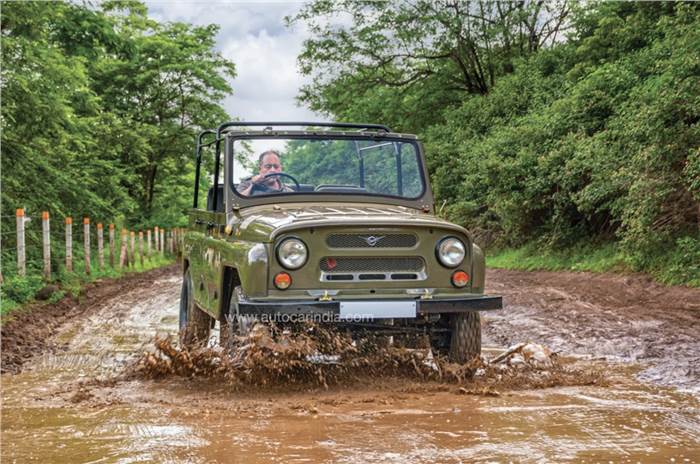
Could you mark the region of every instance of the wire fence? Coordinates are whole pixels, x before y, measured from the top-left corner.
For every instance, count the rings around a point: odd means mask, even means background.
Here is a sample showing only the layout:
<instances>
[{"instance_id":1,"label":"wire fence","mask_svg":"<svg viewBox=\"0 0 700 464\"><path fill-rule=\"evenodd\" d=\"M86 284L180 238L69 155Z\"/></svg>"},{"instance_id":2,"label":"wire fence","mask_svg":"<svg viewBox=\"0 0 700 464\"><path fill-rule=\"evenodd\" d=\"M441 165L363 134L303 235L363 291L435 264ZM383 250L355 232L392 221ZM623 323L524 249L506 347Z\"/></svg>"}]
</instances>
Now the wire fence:
<instances>
[{"instance_id":1,"label":"wire fence","mask_svg":"<svg viewBox=\"0 0 700 464\"><path fill-rule=\"evenodd\" d=\"M184 229L173 227L157 227L141 230L132 230L126 227L117 228L114 222L95 222L88 216L74 222L72 217L50 217L49 212L27 215L19 208L14 216L2 215L3 228L0 232L0 252L2 259L2 267L0 273L0 284L7 277L16 275L21 276L40 273L46 281L50 281L55 273L70 272L81 272L86 274L107 269L129 269L139 265L143 267L145 261L168 256L178 256L181 252Z\"/></svg>"}]
</instances>

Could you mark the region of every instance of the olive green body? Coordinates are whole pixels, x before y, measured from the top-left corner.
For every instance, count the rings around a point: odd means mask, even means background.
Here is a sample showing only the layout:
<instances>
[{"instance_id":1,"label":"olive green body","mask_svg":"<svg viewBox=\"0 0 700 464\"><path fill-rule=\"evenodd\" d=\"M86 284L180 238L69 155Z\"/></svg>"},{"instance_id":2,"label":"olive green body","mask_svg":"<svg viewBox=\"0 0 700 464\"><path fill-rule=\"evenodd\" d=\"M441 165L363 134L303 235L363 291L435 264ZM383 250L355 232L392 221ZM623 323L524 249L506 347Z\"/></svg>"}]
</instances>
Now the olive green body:
<instances>
[{"instance_id":1,"label":"olive green body","mask_svg":"<svg viewBox=\"0 0 700 464\"><path fill-rule=\"evenodd\" d=\"M415 300L470 299L460 304L463 311L484 292L484 254L473 242L465 229L435 216L433 199L422 146L414 135L365 131L290 131L267 128L263 131L227 130L217 143L223 143L224 178L217 193L210 191L211 204L225 205L222 212L194 209L189 214L189 230L184 238L183 266L190 271L195 304L215 318L220 319L228 313L233 296L239 301L274 305L295 302L300 304L327 301L411 299ZM325 193L320 191L282 195L243 196L238 194L233 183L234 141L260 137L269 139L318 138L333 140L399 141L415 144L420 161L420 175L424 184L423 192L415 198L354 193L350 194ZM308 259L301 268L294 270L283 269L276 257L276 246L288 236L303 240L308 250ZM437 260L436 245L446 236L458 237L465 244L466 257L457 268L447 268ZM284 271L291 275L291 287L280 291L274 284L274 275ZM342 280L327 258L335 264L357 270L352 281ZM459 270L466 272L470 278L466 287L456 288L452 283L452 274ZM328 238L333 234L354 237L351 246ZM392 242L384 237L410 237L409 242ZM385 274L381 280L373 270L376 266ZM365 237L381 238L364 243Z\"/></svg>"},{"instance_id":2,"label":"olive green body","mask_svg":"<svg viewBox=\"0 0 700 464\"><path fill-rule=\"evenodd\" d=\"M471 240L466 230L421 209L389 204L379 204L375 199L372 203L304 202L261 205L233 210L229 215L196 209L190 212L189 230L184 238L184 265L192 274L195 303L218 320L227 312L233 287L239 285L246 298L253 300L317 300L328 297L346 300L363 299L431 298L467 296L483 293L485 265L483 252ZM327 256L340 261L345 258L380 259L405 258L423 263L417 279L405 280L325 281L320 262ZM330 246L327 239L330 234L350 234L362 236L387 236L393 234L406 234L415 237L415 243L410 246L398 247L367 246L359 248ZM306 245L309 253L306 263L298 270L285 270L277 260L275 246L283 239L291 236L301 239ZM454 235L465 243L467 251L464 261L457 268L447 268L439 263L435 252L439 239ZM273 281L274 275L282 271L290 273L292 286L285 290L276 289ZM455 270L463 270L471 277L466 288L455 288L450 281Z\"/></svg>"}]
</instances>

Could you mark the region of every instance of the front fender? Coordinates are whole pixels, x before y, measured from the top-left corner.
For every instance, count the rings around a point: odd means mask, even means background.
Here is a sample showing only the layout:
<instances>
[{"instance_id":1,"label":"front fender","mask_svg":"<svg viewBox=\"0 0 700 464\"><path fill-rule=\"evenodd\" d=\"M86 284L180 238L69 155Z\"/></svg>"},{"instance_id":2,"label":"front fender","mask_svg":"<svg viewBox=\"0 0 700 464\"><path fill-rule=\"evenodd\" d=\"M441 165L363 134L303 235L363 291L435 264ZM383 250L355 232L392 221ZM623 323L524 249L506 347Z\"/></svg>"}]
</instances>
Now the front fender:
<instances>
[{"instance_id":1,"label":"front fender","mask_svg":"<svg viewBox=\"0 0 700 464\"><path fill-rule=\"evenodd\" d=\"M236 269L238 273L243 293L251 297L266 297L268 292L267 288L269 264L269 245L265 243L236 240L234 241L219 241L223 265Z\"/></svg>"}]
</instances>

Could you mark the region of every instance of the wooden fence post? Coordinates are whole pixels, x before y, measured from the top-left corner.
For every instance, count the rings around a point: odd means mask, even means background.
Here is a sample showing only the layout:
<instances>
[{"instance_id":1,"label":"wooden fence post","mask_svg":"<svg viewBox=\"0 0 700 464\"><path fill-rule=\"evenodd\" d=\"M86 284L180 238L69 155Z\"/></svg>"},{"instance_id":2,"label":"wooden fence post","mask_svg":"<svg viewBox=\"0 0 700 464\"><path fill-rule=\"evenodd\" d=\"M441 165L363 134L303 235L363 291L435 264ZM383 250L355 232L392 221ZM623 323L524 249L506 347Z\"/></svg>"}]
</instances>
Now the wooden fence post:
<instances>
[{"instance_id":1,"label":"wooden fence post","mask_svg":"<svg viewBox=\"0 0 700 464\"><path fill-rule=\"evenodd\" d=\"M45 280L49 281L51 278L51 262L50 239L50 233L49 212L45 210L42 214L42 232L43 254L43 272Z\"/></svg>"},{"instance_id":2,"label":"wooden fence post","mask_svg":"<svg viewBox=\"0 0 700 464\"><path fill-rule=\"evenodd\" d=\"M126 237L126 230L122 228L120 236L120 251L119 268L122 269L125 265L126 260L127 256Z\"/></svg>"},{"instance_id":3,"label":"wooden fence post","mask_svg":"<svg viewBox=\"0 0 700 464\"><path fill-rule=\"evenodd\" d=\"M73 272L73 264L72 241L72 217L65 217L65 246L66 250L65 261L66 270L69 272Z\"/></svg>"},{"instance_id":4,"label":"wooden fence post","mask_svg":"<svg viewBox=\"0 0 700 464\"><path fill-rule=\"evenodd\" d=\"M134 231L130 231L130 239L131 259L131 263L132 267L135 267L136 263L135 242L135 233Z\"/></svg>"},{"instance_id":5,"label":"wooden fence post","mask_svg":"<svg viewBox=\"0 0 700 464\"><path fill-rule=\"evenodd\" d=\"M133 265L133 258L129 244L129 231L125 228L123 232L124 234L124 238L126 245L126 263L127 267L129 267Z\"/></svg>"},{"instance_id":6,"label":"wooden fence post","mask_svg":"<svg viewBox=\"0 0 700 464\"><path fill-rule=\"evenodd\" d=\"M144 264L144 252L143 235L143 231L139 231L138 235L139 239L139 255L141 267L143 268Z\"/></svg>"},{"instance_id":7,"label":"wooden fence post","mask_svg":"<svg viewBox=\"0 0 700 464\"><path fill-rule=\"evenodd\" d=\"M84 217L83 223L84 225L84 246L85 268L85 272L88 276L91 272L90 265L91 267L90 252L90 222L89 217Z\"/></svg>"},{"instance_id":8,"label":"wooden fence post","mask_svg":"<svg viewBox=\"0 0 700 464\"><path fill-rule=\"evenodd\" d=\"M104 261L103 238L103 224L98 222L97 226L97 235L98 255L98 259L99 269L101 272L104 268Z\"/></svg>"},{"instance_id":9,"label":"wooden fence post","mask_svg":"<svg viewBox=\"0 0 700 464\"><path fill-rule=\"evenodd\" d=\"M25 224L24 209L20 208L16 210L17 245L17 261L18 275L22 276L26 275L25 234Z\"/></svg>"},{"instance_id":10,"label":"wooden fence post","mask_svg":"<svg viewBox=\"0 0 700 464\"><path fill-rule=\"evenodd\" d=\"M156 227L154 227L154 244L156 253L160 251L159 244L159 229L156 225Z\"/></svg>"},{"instance_id":11,"label":"wooden fence post","mask_svg":"<svg viewBox=\"0 0 700 464\"><path fill-rule=\"evenodd\" d=\"M151 253L151 229L148 229L147 232L147 256L150 257Z\"/></svg>"},{"instance_id":12,"label":"wooden fence post","mask_svg":"<svg viewBox=\"0 0 700 464\"><path fill-rule=\"evenodd\" d=\"M109 251L110 265L113 269L115 265L114 257L115 245L114 241L115 237L114 236L115 232L114 231L115 227L113 223L109 223Z\"/></svg>"}]
</instances>

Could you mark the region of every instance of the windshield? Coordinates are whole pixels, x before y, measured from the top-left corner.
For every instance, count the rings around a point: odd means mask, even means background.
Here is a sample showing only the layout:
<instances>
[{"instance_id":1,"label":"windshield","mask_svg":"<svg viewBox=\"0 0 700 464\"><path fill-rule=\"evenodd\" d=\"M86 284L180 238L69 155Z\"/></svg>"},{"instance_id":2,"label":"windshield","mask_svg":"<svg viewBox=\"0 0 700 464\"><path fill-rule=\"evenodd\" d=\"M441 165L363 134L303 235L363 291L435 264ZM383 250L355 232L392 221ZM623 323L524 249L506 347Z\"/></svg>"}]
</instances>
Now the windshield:
<instances>
[{"instance_id":1,"label":"windshield","mask_svg":"<svg viewBox=\"0 0 700 464\"><path fill-rule=\"evenodd\" d=\"M417 147L414 142L376 139L295 139L262 138L235 140L233 144L233 176L234 188L240 196L247 197L270 195L323 194L330 193L391 196L412 199L420 197L424 190L424 185Z\"/></svg>"}]
</instances>

